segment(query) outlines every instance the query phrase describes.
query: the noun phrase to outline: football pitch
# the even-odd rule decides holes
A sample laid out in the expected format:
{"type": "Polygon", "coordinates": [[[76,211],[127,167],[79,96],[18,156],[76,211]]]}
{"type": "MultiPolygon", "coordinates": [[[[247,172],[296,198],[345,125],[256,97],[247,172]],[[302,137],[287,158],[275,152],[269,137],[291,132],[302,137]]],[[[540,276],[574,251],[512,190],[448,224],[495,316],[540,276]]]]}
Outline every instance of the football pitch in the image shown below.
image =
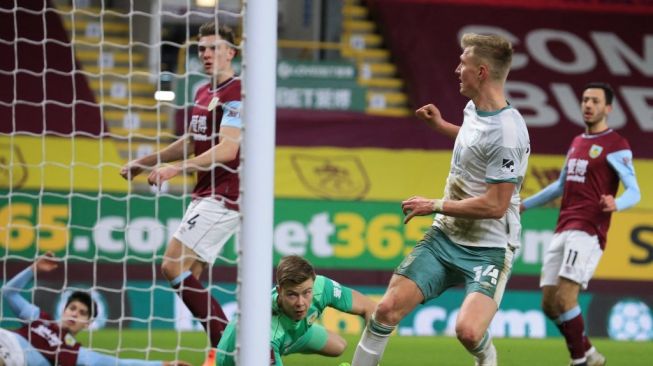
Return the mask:
{"type": "MultiPolygon", "coordinates": [[[[190,362],[193,366],[201,366],[205,356],[206,338],[205,334],[200,332],[177,333],[173,331],[152,331],[150,336],[146,330],[102,330],[93,333],[89,338],[88,332],[78,337],[84,346],[109,353],[119,347],[123,350],[117,355],[123,358],[156,359],[172,360],[176,358],[190,362]],[[176,351],[178,343],[184,350],[176,351]]],[[[475,363],[472,358],[453,337],[409,337],[392,337],[384,355],[382,366],[415,366],[419,365],[471,366],[475,363]]],[[[499,366],[539,366],[568,365],[569,361],[565,345],[562,338],[539,339],[515,339],[503,338],[494,340],[499,354],[499,366]]],[[[607,358],[609,366],[653,366],[653,342],[621,342],[604,339],[593,339],[593,343],[607,358]]],[[[350,361],[359,336],[345,336],[349,344],[343,356],[336,358],[308,355],[293,355],[284,357],[284,366],[336,366],[343,362],[350,361]]]]}

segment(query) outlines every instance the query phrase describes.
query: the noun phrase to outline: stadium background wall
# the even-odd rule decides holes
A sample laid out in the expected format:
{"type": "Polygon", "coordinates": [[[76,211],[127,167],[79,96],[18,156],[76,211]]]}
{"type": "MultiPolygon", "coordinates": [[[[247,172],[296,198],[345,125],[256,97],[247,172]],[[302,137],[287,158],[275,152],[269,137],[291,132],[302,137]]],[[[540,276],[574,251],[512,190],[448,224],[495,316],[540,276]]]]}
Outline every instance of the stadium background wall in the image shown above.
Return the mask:
{"type": "MultiPolygon", "coordinates": [[[[434,100],[443,106],[443,114],[454,121],[466,101],[458,95],[452,75],[460,49],[453,41],[459,32],[487,27],[512,35],[519,56],[508,87],[511,102],[525,113],[534,150],[524,190],[525,195],[542,188],[557,176],[571,137],[581,132],[577,96],[583,83],[599,79],[613,84],[617,91],[618,110],[610,124],[632,143],[643,200],[634,210],[614,215],[606,254],[589,289],[581,298],[582,309],[588,313],[589,335],[619,337],[621,333],[609,324],[625,306],[653,308],[650,290],[653,280],[653,191],[653,163],[651,106],[653,69],[652,8],[644,6],[633,11],[609,12],[602,8],[561,9],[557,8],[519,9],[486,5],[471,6],[434,1],[401,1],[376,0],[371,3],[407,84],[414,107],[434,100]],[[492,24],[487,24],[487,10],[492,10],[492,24]],[[407,38],[418,42],[401,42],[407,38]]],[[[157,266],[164,246],[183,211],[186,197],[160,196],[131,197],[126,202],[127,184],[118,177],[117,166],[122,165],[111,138],[99,136],[105,129],[95,110],[77,110],[74,115],[88,117],[74,122],[75,127],[96,137],[78,138],[77,150],[71,150],[61,138],[50,136],[8,136],[17,132],[42,132],[42,108],[21,105],[15,124],[0,123],[0,157],[16,156],[23,163],[0,175],[0,241],[0,253],[7,261],[2,275],[8,278],[23,268],[38,249],[79,256],[42,285],[61,288],[64,283],[87,286],[89,273],[98,276],[98,298],[107,303],[106,326],[147,327],[136,319],[167,318],[172,321],[153,320],[152,327],[188,329],[198,325],[180,315],[171,293],[156,289],[164,286],[157,266]],[[46,159],[53,163],[41,169],[26,169],[46,159]],[[123,286],[128,286],[125,303],[120,299],[123,286]],[[129,223],[131,230],[123,234],[119,229],[129,223]],[[7,196],[12,188],[11,209],[7,196]],[[70,160],[83,163],[65,166],[70,160]],[[61,195],[76,193],[70,200],[61,195]],[[10,221],[21,225],[8,227],[10,221]]],[[[412,118],[375,117],[358,113],[279,110],[274,239],[275,260],[288,253],[304,254],[325,274],[374,296],[380,296],[393,268],[431,222],[423,218],[403,227],[398,202],[411,194],[440,195],[448,164],[451,142],[434,135],[412,118]],[[336,174],[327,179],[314,173],[325,167],[336,174]]],[[[501,312],[491,330],[498,336],[539,337],[558,334],[540,311],[537,278],[542,252],[552,233],[558,211],[554,206],[535,210],[524,215],[523,248],[517,261],[501,312]]],[[[455,290],[406,317],[399,330],[403,334],[446,334],[463,292],[455,290]]],[[[47,83],[38,78],[22,81],[21,96],[2,94],[3,101],[42,99],[36,93],[43,84],[59,87],[57,95],[65,103],[71,98],[70,86],[46,73],[47,83]]],[[[70,133],[70,112],[46,108],[48,133],[70,133]]],[[[235,282],[235,267],[220,261],[211,278],[228,288],[235,282]]],[[[347,332],[360,331],[360,323],[328,313],[324,320],[329,327],[347,332]]],[[[55,312],[58,294],[37,290],[35,300],[44,310],[55,312]]],[[[83,80],[74,79],[78,98],[93,100],[83,80]]],[[[21,36],[32,40],[42,36],[36,28],[20,27],[21,36]]],[[[11,120],[11,108],[0,106],[0,120],[11,120]]],[[[58,65],[48,59],[48,66],[68,73],[73,65],[58,65]]],[[[233,309],[233,300],[220,291],[217,297],[233,309]]],[[[2,26],[0,37],[13,40],[12,30],[2,26]]],[[[14,83],[9,73],[1,73],[0,84],[14,83]]],[[[14,70],[8,58],[2,58],[1,70],[14,70]]],[[[230,258],[235,253],[232,242],[223,253],[230,258]]],[[[44,52],[40,45],[20,52],[44,52]]],[[[38,70],[39,65],[22,64],[22,68],[38,70]]],[[[49,37],[59,34],[49,30],[49,37]]]]}

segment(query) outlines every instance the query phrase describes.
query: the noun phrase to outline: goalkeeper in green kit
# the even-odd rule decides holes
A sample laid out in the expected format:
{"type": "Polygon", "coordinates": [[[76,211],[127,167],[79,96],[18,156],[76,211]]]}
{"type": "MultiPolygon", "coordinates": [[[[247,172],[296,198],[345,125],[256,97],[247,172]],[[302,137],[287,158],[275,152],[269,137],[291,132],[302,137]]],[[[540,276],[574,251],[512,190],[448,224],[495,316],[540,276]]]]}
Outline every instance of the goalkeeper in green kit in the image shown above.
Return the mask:
{"type": "MultiPolygon", "coordinates": [[[[281,356],[296,353],[307,353],[335,357],[343,353],[347,345],[346,341],[339,335],[326,329],[317,322],[326,308],[331,307],[344,312],[364,317],[367,322],[370,318],[376,305],[371,299],[324,276],[317,276],[313,267],[308,261],[299,256],[286,256],[280,261],[276,272],[277,285],[272,291],[271,352],[271,364],[278,366],[282,365],[281,356]]],[[[236,341],[236,323],[232,320],[228,325],[217,348],[217,361],[219,366],[235,366],[233,355],[236,341]]]]}

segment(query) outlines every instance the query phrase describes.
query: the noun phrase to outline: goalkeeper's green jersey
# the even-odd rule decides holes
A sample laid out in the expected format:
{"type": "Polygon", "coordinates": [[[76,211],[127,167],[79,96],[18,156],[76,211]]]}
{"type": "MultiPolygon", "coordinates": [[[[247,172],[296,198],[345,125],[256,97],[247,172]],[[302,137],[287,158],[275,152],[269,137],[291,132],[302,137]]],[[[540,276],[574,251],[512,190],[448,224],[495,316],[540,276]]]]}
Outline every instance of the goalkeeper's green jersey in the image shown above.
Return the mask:
{"type": "MultiPolygon", "coordinates": [[[[313,327],[322,328],[317,323],[326,307],[331,307],[344,312],[351,312],[353,303],[352,290],[341,285],[337,282],[326,277],[317,275],[314,283],[312,303],[304,319],[296,321],[287,316],[278,305],[277,301],[278,295],[276,287],[272,290],[271,303],[272,312],[271,331],[271,351],[274,355],[277,365],[281,365],[280,356],[305,350],[307,343],[313,343],[310,333],[313,327]]],[[[232,319],[225,330],[217,348],[218,366],[230,366],[234,365],[233,355],[228,354],[234,352],[236,340],[236,324],[232,319]]]]}

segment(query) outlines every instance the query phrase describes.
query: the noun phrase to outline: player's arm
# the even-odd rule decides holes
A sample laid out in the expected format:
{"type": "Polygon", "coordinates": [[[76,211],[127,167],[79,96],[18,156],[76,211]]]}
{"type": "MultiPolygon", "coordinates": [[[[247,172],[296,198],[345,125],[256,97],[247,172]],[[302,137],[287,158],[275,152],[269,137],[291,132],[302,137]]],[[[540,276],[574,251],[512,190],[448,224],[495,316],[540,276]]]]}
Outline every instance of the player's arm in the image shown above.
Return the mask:
{"type": "Polygon", "coordinates": [[[561,196],[564,192],[564,183],[566,179],[567,171],[567,166],[566,161],[557,180],[553,182],[546,187],[530,197],[522,201],[521,208],[520,206],[521,211],[535,207],[538,207],[547,203],[561,196]]]}
{"type": "Polygon", "coordinates": [[[460,126],[456,125],[445,120],[441,115],[440,111],[436,106],[432,104],[428,104],[416,110],[415,113],[416,117],[426,122],[431,128],[440,133],[455,140],[460,129],[460,126]]]}
{"type": "Polygon", "coordinates": [[[376,303],[359,292],[326,277],[319,276],[323,278],[315,282],[324,285],[323,290],[317,290],[313,293],[319,293],[320,300],[318,300],[323,308],[328,306],[347,313],[362,316],[367,321],[371,318],[376,306],[376,303]]]}
{"type": "Polygon", "coordinates": [[[174,142],[163,149],[159,151],[131,161],[121,168],[120,175],[125,179],[130,180],[141,173],[146,169],[157,165],[159,162],[164,163],[181,160],[186,158],[192,154],[192,140],[189,134],[185,134],[174,142]]]}
{"type": "Polygon", "coordinates": [[[218,144],[204,153],[191,159],[186,160],[183,164],[188,172],[193,172],[199,170],[209,170],[217,163],[227,163],[236,159],[240,148],[241,132],[243,126],[240,114],[241,108],[241,101],[228,101],[223,104],[223,116],[220,125],[220,139],[218,144]]]}
{"type": "Polygon", "coordinates": [[[376,303],[368,297],[355,290],[351,289],[352,297],[352,304],[351,311],[348,313],[358,315],[365,318],[366,324],[371,319],[376,307],[376,303]]]}
{"type": "Polygon", "coordinates": [[[610,195],[606,195],[602,197],[601,202],[605,211],[620,211],[631,207],[638,203],[641,197],[640,191],[636,177],[634,167],[632,161],[632,150],[622,150],[609,154],[606,158],[611,167],[615,170],[624,186],[625,190],[619,197],[615,199],[610,195]]]}
{"type": "Polygon", "coordinates": [[[189,172],[204,171],[212,169],[217,164],[230,162],[236,159],[239,151],[242,126],[242,122],[240,115],[241,101],[224,102],[223,109],[223,117],[221,121],[219,134],[220,138],[219,143],[199,156],[179,162],[175,164],[155,169],[148,177],[148,182],[152,185],[157,185],[179,174],[183,171],[189,172]]]}
{"type": "Polygon", "coordinates": [[[198,156],[181,163],[177,163],[176,165],[183,168],[185,165],[187,172],[194,172],[200,170],[210,170],[215,164],[220,163],[224,164],[232,161],[237,158],[240,145],[241,128],[227,126],[220,129],[220,143],[198,156]]]}
{"type": "Polygon", "coordinates": [[[81,366],[190,366],[190,364],[183,361],[150,361],[134,359],[122,359],[112,356],[96,352],[86,348],[80,347],[76,365],[81,366]]]}
{"type": "Polygon", "coordinates": [[[511,182],[499,182],[501,183],[488,184],[486,192],[483,195],[456,201],[457,200],[431,199],[419,196],[412,197],[402,202],[402,209],[405,215],[404,223],[408,223],[413,217],[440,213],[449,216],[474,219],[497,219],[503,217],[510,204],[512,195],[515,188],[515,184],[511,182]]]}
{"type": "Polygon", "coordinates": [[[58,265],[57,261],[52,257],[52,253],[49,252],[40,257],[31,265],[22,271],[9,281],[2,287],[3,296],[12,310],[20,319],[27,320],[33,320],[38,318],[40,314],[40,308],[29,302],[19,294],[19,291],[25,288],[28,283],[33,280],[35,271],[48,272],[54,270],[58,265]]]}

